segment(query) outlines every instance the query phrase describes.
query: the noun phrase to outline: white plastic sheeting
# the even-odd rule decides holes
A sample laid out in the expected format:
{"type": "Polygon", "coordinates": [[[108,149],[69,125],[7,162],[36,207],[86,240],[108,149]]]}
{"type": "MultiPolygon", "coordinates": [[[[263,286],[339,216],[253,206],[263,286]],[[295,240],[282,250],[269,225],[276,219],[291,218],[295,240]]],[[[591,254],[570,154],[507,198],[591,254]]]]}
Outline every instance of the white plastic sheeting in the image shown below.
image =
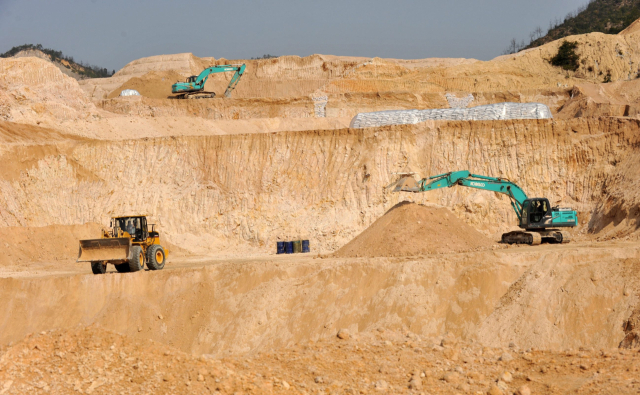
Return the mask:
{"type": "Polygon", "coordinates": [[[352,120],[350,126],[352,128],[360,128],[392,125],[411,124],[415,124],[429,120],[498,120],[521,119],[551,119],[552,115],[550,110],[546,105],[539,103],[507,103],[502,103],[466,108],[433,109],[425,110],[394,110],[364,113],[357,114],[352,120]]]}
{"type": "Polygon", "coordinates": [[[326,117],[326,105],[328,101],[328,96],[324,95],[320,96],[312,96],[312,99],[314,103],[314,108],[315,116],[318,117],[326,117]]]}
{"type": "Polygon", "coordinates": [[[136,90],[130,89],[126,89],[122,91],[121,90],[120,96],[140,96],[140,93],[136,90]]]}
{"type": "Polygon", "coordinates": [[[446,93],[445,96],[449,104],[450,108],[466,108],[474,101],[474,97],[471,93],[465,97],[461,98],[456,98],[458,97],[453,94],[449,93],[446,93]]]}

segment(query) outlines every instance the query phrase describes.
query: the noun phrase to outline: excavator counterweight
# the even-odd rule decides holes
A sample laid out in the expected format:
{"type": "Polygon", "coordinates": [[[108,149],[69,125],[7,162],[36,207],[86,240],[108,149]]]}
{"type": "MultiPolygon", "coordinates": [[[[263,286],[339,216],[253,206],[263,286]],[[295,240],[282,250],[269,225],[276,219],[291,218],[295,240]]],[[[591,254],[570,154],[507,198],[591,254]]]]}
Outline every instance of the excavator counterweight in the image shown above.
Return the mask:
{"type": "Polygon", "coordinates": [[[511,205],[515,212],[518,219],[518,226],[525,231],[515,231],[502,234],[502,242],[510,244],[521,244],[538,245],[543,241],[559,243],[569,243],[571,234],[556,228],[574,227],[578,225],[577,211],[569,208],[551,207],[548,198],[528,198],[526,194],[519,186],[505,178],[497,178],[472,174],[466,170],[441,174],[417,181],[409,176],[405,176],[389,187],[393,187],[392,192],[409,192],[418,193],[446,187],[452,187],[458,185],[505,194],[510,198],[511,205]]]}

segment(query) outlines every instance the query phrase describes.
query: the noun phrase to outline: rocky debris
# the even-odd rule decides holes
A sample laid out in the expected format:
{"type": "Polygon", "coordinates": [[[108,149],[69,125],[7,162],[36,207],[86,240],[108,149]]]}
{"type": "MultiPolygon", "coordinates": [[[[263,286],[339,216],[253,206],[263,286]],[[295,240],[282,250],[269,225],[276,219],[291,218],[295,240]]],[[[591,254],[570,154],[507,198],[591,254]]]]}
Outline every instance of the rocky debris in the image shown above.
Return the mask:
{"type": "Polygon", "coordinates": [[[531,391],[527,385],[521,385],[523,386],[519,387],[515,393],[515,395],[531,395],[531,391]]]}
{"type": "Polygon", "coordinates": [[[346,329],[342,329],[338,331],[337,336],[340,340],[341,339],[345,340],[350,338],[350,334],[348,330],[346,329]]]}
{"type": "Polygon", "coordinates": [[[509,362],[514,359],[513,358],[512,356],[509,352],[505,352],[499,357],[499,361],[508,362],[509,362]]]}
{"type": "Polygon", "coordinates": [[[640,388],[640,352],[621,350],[588,350],[576,352],[556,352],[540,350],[514,351],[509,362],[499,361],[490,355],[500,355],[505,351],[459,340],[456,344],[462,354],[475,355],[478,359],[464,364],[446,357],[447,348],[435,348],[443,339],[422,339],[410,333],[392,330],[360,332],[356,346],[335,337],[297,344],[288,348],[217,358],[186,354],[172,347],[148,340],[134,339],[95,327],[89,327],[31,335],[9,347],[0,347],[0,394],[7,395],[31,393],[66,394],[70,393],[103,394],[189,393],[194,394],[229,393],[300,393],[314,394],[319,392],[352,393],[423,393],[436,394],[465,393],[511,394],[524,395],[562,391],[581,393],[636,393],[640,388]],[[598,366],[597,373],[579,368],[586,360],[598,366]],[[540,373],[540,367],[553,366],[544,374],[540,373]],[[496,378],[491,383],[485,378],[496,378]]]}
{"type": "Polygon", "coordinates": [[[443,380],[447,382],[447,383],[454,384],[454,385],[459,383],[461,379],[461,375],[459,373],[455,372],[448,372],[443,376],[443,380]]]}
{"type": "Polygon", "coordinates": [[[412,374],[412,376],[409,382],[409,389],[417,390],[421,390],[422,388],[422,381],[421,377],[423,373],[418,370],[415,370],[412,374]]]}
{"type": "Polygon", "coordinates": [[[509,372],[504,372],[501,376],[500,374],[499,380],[500,380],[506,383],[509,383],[513,381],[513,377],[511,373],[509,372]]]}

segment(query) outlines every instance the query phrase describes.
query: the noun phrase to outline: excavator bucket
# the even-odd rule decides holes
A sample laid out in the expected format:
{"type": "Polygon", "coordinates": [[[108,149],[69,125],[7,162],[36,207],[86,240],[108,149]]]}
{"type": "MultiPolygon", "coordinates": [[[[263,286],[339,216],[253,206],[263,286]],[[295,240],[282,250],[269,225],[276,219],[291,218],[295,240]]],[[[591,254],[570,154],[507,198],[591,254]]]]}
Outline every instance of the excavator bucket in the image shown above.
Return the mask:
{"type": "Polygon", "coordinates": [[[131,247],[131,238],[108,238],[96,239],[80,240],[80,247],[79,256],[76,262],[106,261],[125,260],[129,259],[129,254],[131,247]]]}
{"type": "Polygon", "coordinates": [[[396,193],[397,192],[419,192],[419,187],[417,182],[414,178],[410,176],[406,176],[401,178],[394,184],[389,185],[388,188],[393,186],[392,192],[396,193]]]}

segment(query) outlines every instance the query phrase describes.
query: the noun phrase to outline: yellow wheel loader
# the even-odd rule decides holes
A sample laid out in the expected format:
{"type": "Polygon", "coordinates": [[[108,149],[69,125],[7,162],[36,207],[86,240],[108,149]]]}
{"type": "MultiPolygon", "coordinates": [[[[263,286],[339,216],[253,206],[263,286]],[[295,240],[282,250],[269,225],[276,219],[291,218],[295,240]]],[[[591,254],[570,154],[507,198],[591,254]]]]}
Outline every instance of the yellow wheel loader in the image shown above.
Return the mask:
{"type": "Polygon", "coordinates": [[[142,270],[145,264],[149,270],[160,270],[164,268],[168,251],[161,246],[159,233],[155,229],[155,224],[147,224],[147,217],[140,216],[133,216],[111,217],[110,229],[103,229],[102,238],[96,239],[80,240],[79,254],[77,262],[90,262],[93,274],[105,274],[108,264],[113,264],[118,272],[134,272],[142,270]],[[150,225],[152,230],[147,230],[150,225]]]}

